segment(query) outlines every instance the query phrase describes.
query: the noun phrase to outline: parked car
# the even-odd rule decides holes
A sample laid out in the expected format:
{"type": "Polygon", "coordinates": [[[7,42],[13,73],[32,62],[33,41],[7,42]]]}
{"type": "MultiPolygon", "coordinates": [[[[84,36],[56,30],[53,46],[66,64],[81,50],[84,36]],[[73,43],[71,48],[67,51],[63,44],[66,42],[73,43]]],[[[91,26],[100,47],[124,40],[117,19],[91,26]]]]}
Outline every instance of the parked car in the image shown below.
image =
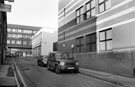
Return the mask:
{"type": "Polygon", "coordinates": [[[48,71],[50,69],[56,70],[54,71],[58,74],[62,72],[60,71],[72,71],[76,73],[79,71],[79,67],[78,62],[77,60],[73,60],[75,59],[71,57],[67,54],[62,54],[59,52],[51,52],[48,57],[47,64],[48,71]]]}
{"type": "Polygon", "coordinates": [[[37,59],[37,65],[40,66],[46,67],[47,65],[47,56],[39,56],[41,57],[37,59]]]}

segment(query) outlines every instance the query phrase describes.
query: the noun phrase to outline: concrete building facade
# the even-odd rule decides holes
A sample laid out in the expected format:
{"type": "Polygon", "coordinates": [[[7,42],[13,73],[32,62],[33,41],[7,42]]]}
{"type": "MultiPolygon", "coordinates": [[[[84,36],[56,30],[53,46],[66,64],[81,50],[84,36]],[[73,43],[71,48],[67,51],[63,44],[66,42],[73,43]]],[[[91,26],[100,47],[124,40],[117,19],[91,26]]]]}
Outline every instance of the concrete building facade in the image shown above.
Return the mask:
{"type": "Polygon", "coordinates": [[[135,0],[60,0],[59,3],[59,14],[58,12],[59,17],[58,42],[58,50],[64,52],[72,53],[73,51],[75,59],[79,60],[80,67],[111,73],[130,77],[134,77],[135,75],[135,28],[134,30],[135,22],[135,0]]]}
{"type": "Polygon", "coordinates": [[[8,31],[7,38],[7,46],[10,53],[14,55],[21,56],[31,56],[32,54],[32,44],[31,39],[34,34],[41,29],[41,27],[29,26],[24,25],[8,24],[7,33],[8,31]]]}
{"type": "Polygon", "coordinates": [[[32,38],[32,50],[33,56],[42,56],[40,55],[44,56],[48,55],[48,53],[53,51],[53,43],[57,41],[58,39],[58,35],[57,31],[55,31],[52,29],[44,28],[42,29],[35,34],[32,38]],[[53,30],[50,32],[48,32],[48,30],[53,30]]]}

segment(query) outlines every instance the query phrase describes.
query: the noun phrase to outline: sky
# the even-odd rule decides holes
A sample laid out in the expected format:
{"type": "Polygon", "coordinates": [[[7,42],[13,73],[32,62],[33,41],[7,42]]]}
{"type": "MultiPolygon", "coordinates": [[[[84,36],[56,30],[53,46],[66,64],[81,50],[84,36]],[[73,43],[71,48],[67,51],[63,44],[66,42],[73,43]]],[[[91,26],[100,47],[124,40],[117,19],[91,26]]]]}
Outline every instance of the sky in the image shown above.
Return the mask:
{"type": "Polygon", "coordinates": [[[4,4],[8,4],[12,5],[12,7],[11,12],[8,12],[7,15],[7,23],[9,24],[13,24],[26,25],[31,26],[44,27],[53,28],[51,29],[56,28],[58,28],[58,0],[13,0],[15,1],[11,3],[7,2],[4,4]]]}

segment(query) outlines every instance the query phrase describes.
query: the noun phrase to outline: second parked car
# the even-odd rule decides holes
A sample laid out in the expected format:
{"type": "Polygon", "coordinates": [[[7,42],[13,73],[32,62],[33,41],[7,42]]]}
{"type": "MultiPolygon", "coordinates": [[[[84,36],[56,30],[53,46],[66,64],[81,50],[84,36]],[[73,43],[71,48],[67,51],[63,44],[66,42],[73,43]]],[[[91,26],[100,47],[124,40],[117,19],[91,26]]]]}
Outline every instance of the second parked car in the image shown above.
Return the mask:
{"type": "Polygon", "coordinates": [[[77,60],[73,60],[75,59],[71,57],[67,54],[62,54],[59,52],[51,52],[48,57],[47,63],[47,67],[48,69],[52,69],[56,71],[55,72],[58,74],[62,72],[60,71],[72,71],[77,73],[79,71],[79,67],[78,62],[77,60]]]}
{"type": "Polygon", "coordinates": [[[37,65],[45,67],[47,66],[47,56],[40,56],[37,60],[37,65]]]}

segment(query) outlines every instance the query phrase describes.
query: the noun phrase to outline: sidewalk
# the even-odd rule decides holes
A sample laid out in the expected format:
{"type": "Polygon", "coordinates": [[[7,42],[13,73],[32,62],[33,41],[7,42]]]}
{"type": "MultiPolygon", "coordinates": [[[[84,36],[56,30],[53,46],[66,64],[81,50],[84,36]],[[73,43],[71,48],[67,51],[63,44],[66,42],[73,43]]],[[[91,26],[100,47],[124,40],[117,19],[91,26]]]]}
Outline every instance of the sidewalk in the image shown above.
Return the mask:
{"type": "Polygon", "coordinates": [[[14,73],[14,69],[12,65],[12,63],[10,59],[7,59],[3,65],[0,65],[0,87],[17,87],[17,85],[16,78],[14,73]]]}
{"type": "Polygon", "coordinates": [[[135,78],[130,78],[117,75],[115,75],[108,73],[96,71],[87,69],[80,68],[80,73],[84,75],[90,76],[95,78],[109,82],[120,85],[124,87],[135,87],[135,78]]]}

